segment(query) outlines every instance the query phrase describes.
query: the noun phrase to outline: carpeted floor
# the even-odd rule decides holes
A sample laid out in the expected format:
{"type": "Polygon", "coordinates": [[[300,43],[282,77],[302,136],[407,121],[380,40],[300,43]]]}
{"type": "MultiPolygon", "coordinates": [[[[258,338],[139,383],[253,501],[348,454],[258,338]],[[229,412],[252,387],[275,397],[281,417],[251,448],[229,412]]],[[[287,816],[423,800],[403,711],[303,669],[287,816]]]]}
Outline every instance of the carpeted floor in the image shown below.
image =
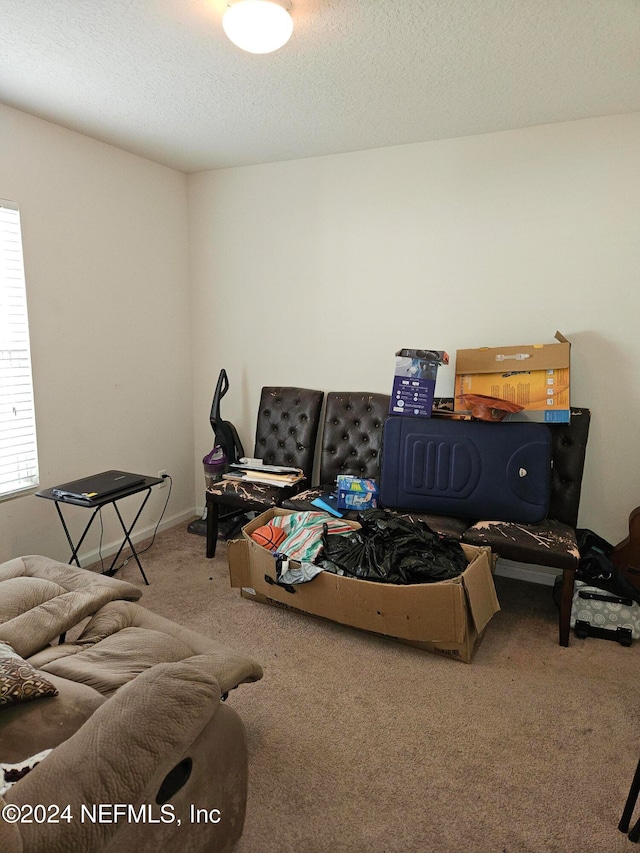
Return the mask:
{"type": "MultiPolygon", "coordinates": [[[[265,668],[263,681],[234,690],[228,700],[245,722],[250,754],[250,785],[245,831],[236,853],[494,853],[616,853],[637,848],[616,828],[640,752],[637,642],[629,649],[601,639],[572,640],[569,649],[557,646],[557,614],[549,588],[498,577],[496,583],[502,609],[490,623],[474,661],[467,665],[337,625],[243,599],[229,584],[224,542],[213,560],[204,558],[204,540],[179,526],[161,534],[141,559],[149,581],[140,603],[154,611],[255,656],[265,668]]],[[[131,562],[116,575],[144,587],[137,565],[131,562]]]]}

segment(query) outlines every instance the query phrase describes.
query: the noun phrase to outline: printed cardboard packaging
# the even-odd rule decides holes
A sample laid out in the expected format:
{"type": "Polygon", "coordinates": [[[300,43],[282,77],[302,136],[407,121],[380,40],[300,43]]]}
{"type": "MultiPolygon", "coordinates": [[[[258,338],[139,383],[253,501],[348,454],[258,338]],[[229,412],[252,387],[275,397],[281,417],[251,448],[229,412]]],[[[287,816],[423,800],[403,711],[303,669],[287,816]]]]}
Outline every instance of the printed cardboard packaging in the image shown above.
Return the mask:
{"type": "Polygon", "coordinates": [[[368,509],[374,509],[378,507],[379,490],[375,480],[348,475],[337,475],[337,506],[339,510],[349,510],[362,511],[368,509]]]}
{"type": "Polygon", "coordinates": [[[448,364],[449,356],[445,351],[412,349],[405,348],[396,352],[395,367],[389,413],[410,416],[431,417],[438,368],[440,364],[448,364]]]}
{"type": "Polygon", "coordinates": [[[524,410],[516,414],[509,414],[504,420],[552,423],[570,423],[570,343],[560,332],[556,332],[557,343],[510,347],[491,347],[457,350],[455,370],[455,412],[467,411],[459,397],[465,394],[479,394],[502,399],[524,406],[524,410]]]}

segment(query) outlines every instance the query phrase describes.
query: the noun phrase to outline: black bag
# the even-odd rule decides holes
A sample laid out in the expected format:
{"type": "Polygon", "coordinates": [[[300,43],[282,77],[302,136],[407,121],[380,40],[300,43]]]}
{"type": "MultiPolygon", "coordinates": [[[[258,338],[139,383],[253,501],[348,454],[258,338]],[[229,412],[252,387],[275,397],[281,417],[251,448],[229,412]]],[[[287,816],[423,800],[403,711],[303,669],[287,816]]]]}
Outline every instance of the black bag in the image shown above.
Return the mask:
{"type": "Polygon", "coordinates": [[[612,563],[609,558],[614,546],[589,529],[576,529],[578,549],[580,554],[580,559],[576,574],[576,580],[612,593],[617,596],[640,603],[640,593],[627,579],[624,573],[612,563]]]}
{"type": "Polygon", "coordinates": [[[398,584],[431,583],[458,577],[467,567],[468,562],[459,543],[445,539],[432,531],[425,522],[411,522],[379,509],[371,509],[358,514],[358,518],[361,528],[350,534],[339,534],[323,533],[323,548],[315,562],[327,571],[368,580],[398,584]]]}
{"type": "MultiPolygon", "coordinates": [[[[578,637],[583,638],[589,636],[616,641],[625,646],[630,646],[633,638],[637,633],[637,606],[640,602],[640,593],[629,582],[624,573],[612,563],[609,557],[613,549],[612,545],[589,529],[577,529],[576,534],[580,559],[576,573],[576,582],[573,596],[570,623],[578,637]]],[[[559,608],[563,582],[561,576],[556,579],[553,589],[553,599],[559,608]]]]}

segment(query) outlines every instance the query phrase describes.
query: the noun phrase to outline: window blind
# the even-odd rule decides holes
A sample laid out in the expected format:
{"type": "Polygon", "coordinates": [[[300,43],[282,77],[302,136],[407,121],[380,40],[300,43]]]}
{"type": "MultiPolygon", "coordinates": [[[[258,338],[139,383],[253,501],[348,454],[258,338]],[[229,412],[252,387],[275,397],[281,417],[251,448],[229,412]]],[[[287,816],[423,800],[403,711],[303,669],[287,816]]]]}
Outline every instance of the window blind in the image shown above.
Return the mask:
{"type": "Polygon", "coordinates": [[[16,203],[0,199],[0,500],[38,485],[38,467],[35,420],[26,294],[19,209],[16,203]]]}

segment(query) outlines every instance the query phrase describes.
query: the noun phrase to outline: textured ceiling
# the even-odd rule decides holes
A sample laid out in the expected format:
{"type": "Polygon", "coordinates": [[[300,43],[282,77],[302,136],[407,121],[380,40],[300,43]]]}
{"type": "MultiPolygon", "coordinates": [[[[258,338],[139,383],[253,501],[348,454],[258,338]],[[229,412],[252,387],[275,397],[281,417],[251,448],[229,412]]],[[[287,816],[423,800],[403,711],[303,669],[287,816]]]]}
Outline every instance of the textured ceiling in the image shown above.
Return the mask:
{"type": "Polygon", "coordinates": [[[461,136],[640,110],[640,2],[636,0],[291,0],[295,31],[289,43],[276,53],[261,56],[244,53],[227,40],[220,26],[225,0],[0,0],[0,102],[187,172],[276,161],[461,136]]]}

